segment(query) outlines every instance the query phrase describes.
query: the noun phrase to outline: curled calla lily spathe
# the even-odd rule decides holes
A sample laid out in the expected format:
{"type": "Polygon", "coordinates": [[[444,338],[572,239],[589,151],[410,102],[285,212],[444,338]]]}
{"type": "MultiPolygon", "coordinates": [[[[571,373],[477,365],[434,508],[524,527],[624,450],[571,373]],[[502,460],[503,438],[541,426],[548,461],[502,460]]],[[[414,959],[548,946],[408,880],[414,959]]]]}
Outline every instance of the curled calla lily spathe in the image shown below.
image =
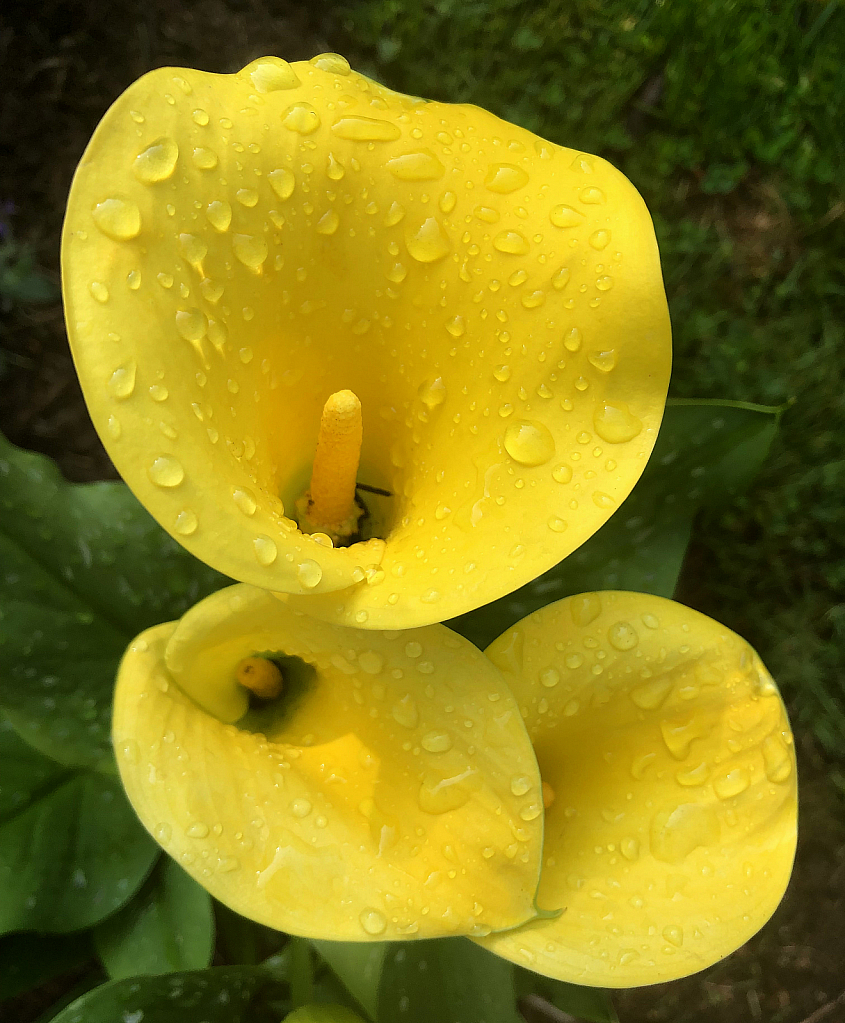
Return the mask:
{"type": "MultiPolygon", "coordinates": [[[[602,159],[553,145],[476,107],[427,102],[392,92],[356,73],[336,54],[297,64],[264,57],[233,76],[163,68],[138,80],[111,106],[92,139],[72,183],[63,238],[63,280],[69,338],[91,416],[116,466],[140,500],[176,539],[203,560],[238,580],[307,599],[308,614],[355,627],[396,629],[445,620],[509,592],[561,560],[601,526],[630,492],[650,454],[662,414],[670,366],[669,323],[652,223],[636,190],[602,159]],[[308,494],[322,411],[329,398],[350,391],[360,400],[362,426],[357,511],[345,502],[358,542],[332,547],[329,528],[300,527],[297,506],[308,494]]],[[[348,479],[354,456],[326,479],[348,479]]]]}
{"type": "Polygon", "coordinates": [[[797,787],[792,737],[782,700],[765,666],[745,641],[709,618],[667,599],[633,593],[609,592],[574,596],[535,612],[496,640],[486,653],[501,668],[519,704],[535,749],[548,799],[539,905],[565,909],[556,919],[541,919],[513,932],[480,940],[491,950],[537,972],[574,983],[610,987],[636,986],[674,979],[705,968],[737,948],[763,925],[780,901],[790,876],[796,843],[797,787]]]}
{"type": "Polygon", "coordinates": [[[539,878],[543,815],[538,768],[525,727],[500,671],[475,647],[441,625],[391,635],[333,626],[288,608],[266,591],[241,585],[222,590],[193,607],[180,621],[153,627],[135,640],[122,660],[115,693],[113,735],[122,782],[139,818],[165,850],[218,899],[242,915],[293,934],[335,940],[374,940],[484,933],[520,924],[536,915],[534,899],[539,878]],[[275,698],[250,701],[250,691],[275,698]]]}

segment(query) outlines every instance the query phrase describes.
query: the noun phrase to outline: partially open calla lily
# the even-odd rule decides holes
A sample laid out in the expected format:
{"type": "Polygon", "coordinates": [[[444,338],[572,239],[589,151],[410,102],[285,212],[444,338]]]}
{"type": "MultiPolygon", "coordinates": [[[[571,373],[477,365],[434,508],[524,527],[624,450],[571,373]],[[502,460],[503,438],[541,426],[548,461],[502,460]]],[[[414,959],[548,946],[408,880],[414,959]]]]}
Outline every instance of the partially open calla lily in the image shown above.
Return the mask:
{"type": "Polygon", "coordinates": [[[481,939],[493,951],[541,973],[579,984],[614,987],[643,985],[695,973],[728,954],[757,931],[777,907],[789,878],[796,844],[797,795],[794,750],[785,708],[766,668],[744,640],[712,620],[668,599],[611,591],[575,596],[537,611],[496,640],[486,653],[500,666],[519,703],[537,754],[548,803],[539,906],[565,910],[558,918],[539,920],[514,932],[481,939]]]}
{"type": "Polygon", "coordinates": [[[113,735],[122,782],[137,814],[159,843],[214,896],[240,913],[269,926],[304,936],[341,940],[393,939],[487,932],[515,926],[535,915],[543,820],[539,773],[525,726],[499,670],[472,645],[441,625],[391,635],[332,626],[287,608],[266,591],[242,584],[218,592],[194,607],[178,622],[153,627],[135,640],[121,662],[115,696],[113,735]],[[248,688],[268,694],[256,662],[281,679],[281,696],[249,708],[248,688]]]}
{"type": "MultiPolygon", "coordinates": [[[[163,68],[133,83],[104,116],[76,173],[69,200],[63,242],[64,293],[71,344],[89,409],[112,459],[134,492],[164,527],[198,557],[236,579],[292,595],[308,595],[309,614],[356,627],[394,629],[444,620],[508,593],[556,563],[595,532],[627,496],[646,463],[661,419],[670,366],[670,330],[653,227],[633,185],[604,160],[553,145],[476,107],[427,102],[391,92],[351,70],[343,58],[329,53],[300,64],[264,57],[233,76],[163,68]],[[359,399],[363,424],[358,479],[363,507],[359,542],[332,547],[318,520],[302,530],[296,509],[309,487],[322,409],[331,396],[350,391],[359,399]]],[[[354,454],[321,481],[349,480],[354,454]]]]}

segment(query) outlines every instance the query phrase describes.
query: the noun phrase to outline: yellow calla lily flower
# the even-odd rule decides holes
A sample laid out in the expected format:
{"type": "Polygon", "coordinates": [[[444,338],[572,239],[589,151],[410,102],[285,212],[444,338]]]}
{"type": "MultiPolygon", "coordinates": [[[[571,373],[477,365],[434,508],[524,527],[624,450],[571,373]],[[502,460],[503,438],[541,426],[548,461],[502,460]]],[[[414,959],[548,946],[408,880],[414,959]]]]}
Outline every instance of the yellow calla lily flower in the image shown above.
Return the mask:
{"type": "Polygon", "coordinates": [[[759,929],[777,907],[790,876],[796,842],[797,788],[792,739],[783,703],[767,669],[745,641],[714,621],[673,601],[640,594],[604,591],[571,597],[535,612],[496,640],[486,653],[502,670],[519,703],[539,761],[547,804],[543,867],[537,904],[565,912],[480,941],[494,952],[538,972],[577,984],[612,987],[636,986],[674,979],[703,969],[734,950],[759,929]]]}
{"type": "Polygon", "coordinates": [[[195,606],[179,621],[156,626],[135,639],[120,665],[114,703],[113,736],[122,783],[139,817],[160,844],[212,895],[239,913],[274,928],[309,937],[358,941],[486,933],[520,924],[535,915],[534,898],[539,878],[543,818],[537,762],[516,704],[497,669],[473,645],[441,625],[390,635],[332,626],[288,608],[266,591],[240,584],[220,591],[195,606]],[[276,676],[281,697],[249,708],[249,688],[267,695],[265,676],[276,676]]]}
{"type": "Polygon", "coordinates": [[[113,104],[90,141],[71,188],[63,239],[63,278],[69,338],[91,416],[116,466],[144,505],[182,545],[230,577],[307,600],[308,614],[355,627],[397,629],[445,620],[512,591],[561,560],[601,526],[630,492],[650,455],[662,414],[670,367],[670,329],[652,223],[633,185],[604,160],[551,144],[476,107],[435,103],[397,94],[351,71],[343,58],[329,53],[299,64],[263,57],[233,76],[164,67],[139,79],[113,104]]]}

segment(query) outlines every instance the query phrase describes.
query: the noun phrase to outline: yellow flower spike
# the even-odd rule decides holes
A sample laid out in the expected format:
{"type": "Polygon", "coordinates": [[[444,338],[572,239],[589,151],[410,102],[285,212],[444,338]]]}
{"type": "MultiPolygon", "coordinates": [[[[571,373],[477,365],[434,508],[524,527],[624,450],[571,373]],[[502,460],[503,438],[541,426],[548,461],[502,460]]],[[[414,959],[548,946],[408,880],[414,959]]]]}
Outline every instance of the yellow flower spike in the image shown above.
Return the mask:
{"type": "Polygon", "coordinates": [[[535,748],[544,785],[555,791],[548,805],[539,906],[565,910],[559,917],[481,940],[492,951],[543,974],[574,983],[611,987],[637,986],[681,977],[705,968],[737,948],[762,926],[779,903],[790,875],[796,842],[797,786],[791,733],[783,704],[768,672],[747,642],[709,618],[665,598],[610,591],[572,597],[535,612],[493,642],[486,654],[501,667],[518,701],[535,748]]]}
{"type": "Polygon", "coordinates": [[[517,925],[532,917],[539,874],[543,819],[539,772],[527,732],[500,672],[474,646],[441,625],[389,635],[330,625],[289,609],[266,591],[242,584],[220,591],[195,606],[178,622],[158,626],[137,637],[123,658],[115,692],[113,736],[122,783],[140,819],[164,848],[210,893],[239,913],[282,931],[331,940],[374,940],[484,933],[517,925]],[[260,658],[281,664],[284,686],[279,702],[248,708],[244,663],[260,658]]]}
{"type": "Polygon", "coordinates": [[[393,93],[352,71],[337,54],[305,63],[262,57],[234,76],[164,67],[135,82],[110,108],[89,145],[71,188],[63,240],[63,277],[69,337],[90,412],[112,459],[135,493],[164,527],[198,557],[238,580],[307,599],[309,614],[356,627],[397,629],[444,620],[503,595],[535,577],[579,546],[607,520],[631,490],[650,454],[661,418],[670,367],[670,330],[653,228],[642,200],[625,177],[601,159],[553,145],[476,107],[428,102],[393,93]],[[330,395],[347,389],[361,400],[364,427],[358,482],[381,492],[359,489],[368,544],[335,547],[298,529],[292,517],[311,477],[322,407],[330,395]]]}

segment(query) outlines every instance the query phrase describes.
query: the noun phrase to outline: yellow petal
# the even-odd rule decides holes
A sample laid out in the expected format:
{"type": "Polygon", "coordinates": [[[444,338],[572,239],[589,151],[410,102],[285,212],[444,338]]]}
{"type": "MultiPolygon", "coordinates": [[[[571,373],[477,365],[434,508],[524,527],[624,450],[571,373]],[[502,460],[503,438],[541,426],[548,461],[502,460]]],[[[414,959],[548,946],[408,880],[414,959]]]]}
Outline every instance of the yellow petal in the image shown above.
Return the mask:
{"type": "Polygon", "coordinates": [[[545,909],[564,909],[562,916],[483,941],[493,951],[538,972],[579,984],[614,987],[650,984],[697,972],[731,952],[762,926],[779,903],[790,875],[796,840],[797,801],[795,759],[786,711],[770,675],[747,642],[714,621],[675,602],[638,593],[590,593],[562,600],[529,616],[494,642],[486,653],[502,668],[518,700],[535,747],[543,780],[555,793],[548,812],[538,904],[545,909]]]}
{"type": "Polygon", "coordinates": [[[243,584],[220,591],[194,607],[180,622],[157,626],[136,639],[121,662],[115,698],[114,740],[122,782],[141,820],[163,847],[210,893],[240,914],[286,932],[333,940],[359,940],[483,933],[519,924],[532,916],[542,848],[542,811],[536,806],[540,780],[530,740],[501,674],[474,646],[440,625],[393,635],[331,626],[288,609],[264,591],[243,584]],[[247,707],[234,679],[242,658],[263,653],[281,657],[289,699],[230,725],[247,707]]]}
{"type": "Polygon", "coordinates": [[[596,531],[627,496],[650,454],[662,413],[670,362],[669,324],[652,224],[639,194],[605,161],[553,145],[476,107],[425,102],[386,90],[325,55],[308,64],[263,57],[234,76],[162,68],[133,83],[105,115],[80,164],[70,194],[63,243],[63,276],[69,336],[89,410],[112,458],[134,492],[164,527],[198,557],[238,580],[309,598],[308,613],[346,625],[394,629],[444,620],[509,592],[556,563],[596,531]],[[323,404],[330,393],[351,388],[362,402],[364,423],[359,482],[391,491],[390,498],[363,492],[373,544],[334,550],[298,531],[288,514],[308,484],[323,404]]]}

